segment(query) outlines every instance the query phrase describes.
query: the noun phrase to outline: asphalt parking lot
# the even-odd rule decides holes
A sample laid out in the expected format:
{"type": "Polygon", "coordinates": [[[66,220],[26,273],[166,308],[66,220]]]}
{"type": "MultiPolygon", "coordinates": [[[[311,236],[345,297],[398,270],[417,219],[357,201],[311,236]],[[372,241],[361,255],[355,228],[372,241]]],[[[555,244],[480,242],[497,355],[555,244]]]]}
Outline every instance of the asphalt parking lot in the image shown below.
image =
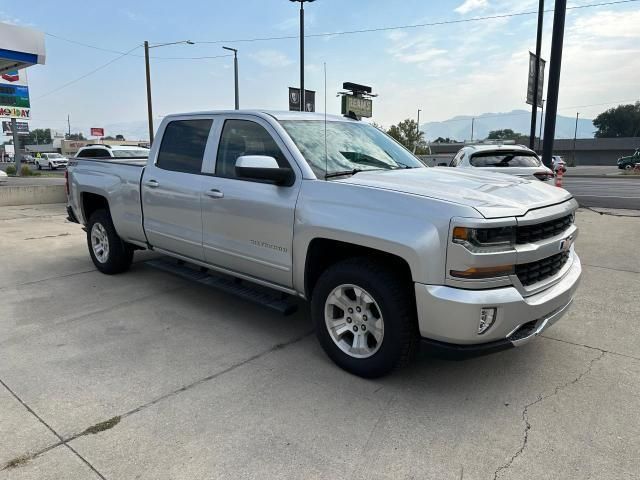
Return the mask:
{"type": "Polygon", "coordinates": [[[0,479],[194,479],[198,478],[401,479],[631,479],[640,477],[640,254],[631,243],[640,236],[640,219],[580,211],[576,220],[581,230],[577,245],[584,269],[582,284],[570,313],[535,341],[521,348],[460,363],[426,357],[384,379],[366,380],[349,375],[333,365],[317,345],[306,309],[287,317],[144,266],[151,253],[137,253],[131,272],[116,276],[101,275],[92,266],[80,226],[65,221],[64,205],[0,207],[0,383],[0,479]]]}

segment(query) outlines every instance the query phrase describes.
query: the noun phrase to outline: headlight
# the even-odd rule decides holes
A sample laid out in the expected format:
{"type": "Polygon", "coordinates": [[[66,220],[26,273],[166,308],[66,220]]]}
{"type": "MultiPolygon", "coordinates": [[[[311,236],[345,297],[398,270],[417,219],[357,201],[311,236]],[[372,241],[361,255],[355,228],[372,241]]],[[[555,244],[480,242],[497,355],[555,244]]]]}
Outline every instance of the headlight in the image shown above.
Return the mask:
{"type": "Polygon", "coordinates": [[[463,246],[472,252],[476,253],[509,251],[514,248],[515,240],[515,227],[479,228],[457,227],[453,228],[452,242],[463,246]]]}

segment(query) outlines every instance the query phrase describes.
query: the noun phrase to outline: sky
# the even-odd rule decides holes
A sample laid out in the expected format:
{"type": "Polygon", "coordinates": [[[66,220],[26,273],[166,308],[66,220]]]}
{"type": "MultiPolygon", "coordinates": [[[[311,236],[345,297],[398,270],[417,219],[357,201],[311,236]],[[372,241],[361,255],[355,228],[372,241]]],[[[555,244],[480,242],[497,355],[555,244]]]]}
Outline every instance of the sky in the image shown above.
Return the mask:
{"type": "MultiPolygon", "coordinates": [[[[25,2],[0,0],[0,21],[31,27],[46,32],[47,65],[29,68],[32,115],[31,128],[47,127],[66,132],[68,114],[73,130],[146,120],[145,76],[142,43],[147,39],[151,44],[190,40],[196,45],[177,45],[153,49],[151,66],[154,114],[156,126],[161,116],[169,113],[233,108],[233,57],[207,58],[228,54],[221,45],[239,49],[240,108],[288,109],[287,87],[299,85],[298,4],[285,0],[183,0],[179,2],[114,0],[99,2],[32,0],[25,2]],[[106,67],[70,85],[63,86],[110,62],[106,67]],[[295,37],[275,40],[239,41],[266,37],[295,37]]],[[[324,66],[326,62],[326,112],[339,114],[340,100],[336,95],[345,80],[372,86],[375,94],[373,120],[385,127],[421,112],[421,122],[440,121],[451,117],[529,108],[525,103],[529,51],[535,51],[536,14],[466,22],[305,38],[305,88],[316,91],[316,111],[324,111],[325,95],[324,66]]],[[[591,118],[607,108],[640,99],[640,1],[622,4],[575,9],[567,11],[562,71],[558,113],[571,116],[580,111],[581,118],[591,118]]],[[[440,22],[536,11],[537,0],[457,0],[433,2],[422,0],[319,0],[305,4],[306,35],[440,22]]],[[[542,58],[549,59],[553,12],[545,13],[542,58]]],[[[568,0],[569,7],[604,2],[608,0],[568,0]]],[[[554,2],[547,0],[546,9],[552,9],[554,2]]]]}

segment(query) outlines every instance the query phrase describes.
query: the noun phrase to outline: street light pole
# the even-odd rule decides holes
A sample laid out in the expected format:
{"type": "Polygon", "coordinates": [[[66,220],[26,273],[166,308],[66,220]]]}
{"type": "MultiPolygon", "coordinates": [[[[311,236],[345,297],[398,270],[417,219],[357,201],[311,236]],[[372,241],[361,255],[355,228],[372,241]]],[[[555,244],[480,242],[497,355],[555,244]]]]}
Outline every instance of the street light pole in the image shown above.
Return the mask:
{"type": "Polygon", "coordinates": [[[579,115],[579,111],[576,114],[576,119],[574,132],[573,147],[573,166],[576,166],[576,143],[577,131],[579,115]]]}
{"type": "Polygon", "coordinates": [[[475,119],[476,118],[472,117],[471,130],[471,142],[473,142],[474,136],[474,125],[475,119]]]}
{"type": "Polygon", "coordinates": [[[546,100],[542,99],[541,112],[540,121],[539,132],[538,147],[538,151],[541,151],[542,141],[543,122],[544,116],[544,105],[545,101],[546,100]]]}
{"type": "Polygon", "coordinates": [[[305,98],[304,75],[304,2],[312,2],[316,0],[289,0],[295,2],[300,2],[300,13],[299,11],[300,19],[300,111],[305,111],[305,98]]]}
{"type": "Polygon", "coordinates": [[[420,131],[419,120],[420,122],[420,115],[421,109],[417,109],[417,131],[416,144],[414,150],[414,154],[417,148],[417,145],[419,141],[420,131]]]}
{"type": "Polygon", "coordinates": [[[148,123],[149,139],[150,147],[153,142],[154,136],[153,118],[152,109],[151,84],[150,73],[149,48],[149,45],[148,41],[144,41],[145,66],[146,72],[146,85],[147,103],[148,123]]]}
{"type": "Polygon", "coordinates": [[[238,66],[237,49],[232,48],[223,46],[222,48],[226,50],[234,52],[234,68],[235,90],[235,110],[239,110],[239,97],[238,74],[238,66]]]}
{"type": "Polygon", "coordinates": [[[152,107],[151,87],[150,70],[150,65],[149,50],[152,48],[156,48],[170,45],[185,44],[193,45],[195,43],[189,40],[185,40],[183,41],[172,42],[154,45],[149,45],[149,41],[144,41],[144,54],[145,58],[146,80],[147,105],[148,115],[149,142],[151,146],[152,142],[153,144],[154,134],[152,107]]]}

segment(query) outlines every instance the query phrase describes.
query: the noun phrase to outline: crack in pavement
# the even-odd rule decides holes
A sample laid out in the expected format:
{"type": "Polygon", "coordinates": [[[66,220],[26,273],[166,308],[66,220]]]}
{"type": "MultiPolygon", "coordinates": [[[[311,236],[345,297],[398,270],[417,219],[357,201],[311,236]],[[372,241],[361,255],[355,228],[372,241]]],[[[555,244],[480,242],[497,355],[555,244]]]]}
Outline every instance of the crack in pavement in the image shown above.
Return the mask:
{"type": "Polygon", "coordinates": [[[68,236],[72,235],[72,233],[64,232],[66,233],[62,233],[55,235],[48,235],[37,237],[29,237],[23,239],[25,240],[33,240],[50,238],[54,238],[68,236]]]}
{"type": "Polygon", "coordinates": [[[583,262],[582,265],[594,268],[598,268],[603,269],[620,272],[631,273],[636,273],[636,274],[640,273],[640,271],[628,269],[617,268],[605,266],[586,263],[583,262]]]}
{"type": "MultiPolygon", "coordinates": [[[[21,465],[41,454],[63,444],[64,445],[94,472],[102,480],[107,480],[93,465],[68,444],[66,440],[41,417],[25,402],[0,378],[0,383],[22,406],[44,426],[56,437],[59,439],[59,442],[48,447],[41,451],[31,455],[19,457],[20,461],[19,465],[21,465]]],[[[12,461],[9,461],[0,471],[11,468],[12,461]]]]}
{"type": "MultiPolygon", "coordinates": [[[[98,423],[79,432],[66,437],[62,437],[26,404],[0,379],[0,383],[34,416],[60,440],[34,453],[17,457],[13,460],[20,460],[23,465],[22,460],[29,461],[51,450],[63,445],[67,447],[94,471],[102,480],[107,479],[75,450],[68,443],[83,436],[100,433],[117,425],[121,420],[190,389],[219,377],[271,353],[282,349],[303,340],[313,334],[312,330],[285,342],[276,344],[269,348],[232,365],[220,371],[202,378],[162,395],[123,414],[115,416],[108,420],[98,423]]],[[[10,460],[0,471],[12,468],[10,460]]]]}
{"type": "Polygon", "coordinates": [[[536,400],[525,405],[522,411],[522,420],[525,426],[523,436],[522,443],[518,449],[507,462],[500,466],[495,470],[493,480],[497,480],[502,472],[509,469],[513,463],[524,451],[528,444],[529,432],[531,428],[531,424],[529,421],[528,414],[529,408],[543,401],[556,395],[561,391],[570,386],[575,384],[591,372],[593,365],[604,357],[607,352],[600,350],[600,355],[590,360],[587,369],[582,372],[575,378],[563,384],[556,386],[553,392],[547,395],[539,394],[536,400]]]}
{"type": "Polygon", "coordinates": [[[594,350],[621,357],[638,361],[640,361],[640,357],[630,355],[616,352],[597,347],[592,346],[585,344],[578,343],[552,337],[540,334],[539,337],[571,345],[576,346],[584,347],[585,348],[594,350]]]}

